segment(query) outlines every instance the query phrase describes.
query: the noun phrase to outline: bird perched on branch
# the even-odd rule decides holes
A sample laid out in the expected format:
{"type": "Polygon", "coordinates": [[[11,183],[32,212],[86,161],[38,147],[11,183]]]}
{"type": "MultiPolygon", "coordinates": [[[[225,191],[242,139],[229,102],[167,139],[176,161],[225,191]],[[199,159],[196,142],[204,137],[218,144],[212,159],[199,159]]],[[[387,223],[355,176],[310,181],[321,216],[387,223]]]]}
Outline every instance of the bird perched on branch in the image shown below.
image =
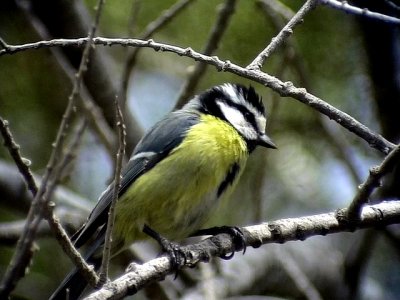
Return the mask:
{"type": "MultiPolygon", "coordinates": [[[[277,148],[265,132],[266,118],[263,102],[252,87],[248,88],[238,84],[224,84],[210,89],[194,97],[182,109],[172,112],[152,127],[139,142],[122,174],[121,186],[115,210],[115,222],[112,235],[112,253],[115,254],[132,243],[150,237],[156,239],[164,250],[169,252],[173,258],[176,250],[168,240],[181,240],[198,231],[208,218],[210,214],[223,199],[228,197],[231,191],[236,184],[245,166],[248,156],[258,145],[269,148],[277,148]]],[[[112,200],[113,184],[101,195],[97,204],[89,216],[87,221],[72,237],[75,247],[79,248],[89,243],[85,258],[98,269],[101,259],[101,251],[104,241],[109,209],[112,200]]],[[[75,269],[70,273],[50,298],[55,299],[77,299],[86,285],[82,275],[75,269]]],[[[224,232],[229,227],[221,227],[224,232]]]]}

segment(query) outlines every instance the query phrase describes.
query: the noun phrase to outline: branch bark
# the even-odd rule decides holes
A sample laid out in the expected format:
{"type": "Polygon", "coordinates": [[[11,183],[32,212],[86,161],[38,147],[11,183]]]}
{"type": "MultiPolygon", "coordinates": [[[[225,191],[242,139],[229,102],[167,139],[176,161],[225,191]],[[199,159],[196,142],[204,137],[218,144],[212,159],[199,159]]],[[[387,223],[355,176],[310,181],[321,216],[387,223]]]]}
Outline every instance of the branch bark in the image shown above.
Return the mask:
{"type": "MultiPolygon", "coordinates": [[[[138,47],[152,48],[156,51],[167,52],[171,52],[181,56],[189,57],[197,61],[200,61],[216,67],[218,71],[229,72],[254,81],[259,83],[271,89],[283,97],[291,97],[311,107],[335,121],[351,132],[368,142],[370,146],[387,155],[396,145],[388,141],[381,136],[373,132],[367,127],[346,113],[334,107],[311,93],[308,93],[306,89],[297,87],[290,81],[284,82],[273,76],[259,70],[250,70],[230,62],[231,61],[224,61],[215,56],[210,57],[199,53],[190,48],[184,48],[156,42],[152,40],[145,41],[134,39],[119,39],[97,37],[93,39],[93,44],[109,46],[116,45],[138,47]]],[[[8,45],[6,49],[0,50],[0,56],[27,50],[52,47],[83,46],[87,43],[88,38],[80,38],[76,39],[56,39],[49,41],[44,41],[16,46],[8,45]]]]}
{"type": "MultiPolygon", "coordinates": [[[[246,245],[256,248],[268,243],[284,243],[290,241],[302,241],[312,236],[323,235],[356,230],[353,226],[339,222],[336,217],[336,212],[328,213],[304,217],[284,219],[262,224],[244,227],[242,229],[245,235],[246,245]]],[[[164,255],[143,264],[132,264],[128,273],[107,284],[101,289],[94,292],[85,298],[86,300],[115,299],[120,299],[125,296],[134,294],[146,285],[154,281],[163,279],[169,274],[173,273],[172,267],[168,256],[164,255]]],[[[185,264],[187,266],[192,266],[200,262],[208,262],[210,258],[225,255],[233,251],[241,251],[242,249],[236,248],[229,235],[223,234],[206,239],[196,244],[183,247],[188,259],[185,264]]],[[[400,222],[400,201],[388,201],[375,205],[363,207],[361,219],[357,229],[374,227],[379,229],[383,226],[400,222]]]]}

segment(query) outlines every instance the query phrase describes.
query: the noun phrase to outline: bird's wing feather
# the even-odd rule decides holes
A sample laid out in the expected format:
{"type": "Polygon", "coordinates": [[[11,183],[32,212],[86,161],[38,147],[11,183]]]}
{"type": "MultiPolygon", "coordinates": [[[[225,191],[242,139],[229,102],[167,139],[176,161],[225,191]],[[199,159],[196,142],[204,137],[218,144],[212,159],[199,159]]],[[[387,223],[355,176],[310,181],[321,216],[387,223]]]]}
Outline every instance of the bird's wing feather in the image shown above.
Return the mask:
{"type": "MultiPolygon", "coordinates": [[[[140,176],[149,170],[168,155],[171,151],[181,143],[188,129],[198,122],[199,115],[195,113],[178,111],[170,114],[165,118],[157,123],[142,139],[136,147],[129,162],[122,172],[121,187],[119,191],[119,197],[122,196],[132,183],[140,176]]],[[[91,236],[95,233],[97,229],[107,223],[108,213],[109,207],[112,200],[113,186],[113,182],[100,197],[98,202],[89,216],[87,221],[72,237],[76,247],[78,248],[85,244],[91,236]]]]}

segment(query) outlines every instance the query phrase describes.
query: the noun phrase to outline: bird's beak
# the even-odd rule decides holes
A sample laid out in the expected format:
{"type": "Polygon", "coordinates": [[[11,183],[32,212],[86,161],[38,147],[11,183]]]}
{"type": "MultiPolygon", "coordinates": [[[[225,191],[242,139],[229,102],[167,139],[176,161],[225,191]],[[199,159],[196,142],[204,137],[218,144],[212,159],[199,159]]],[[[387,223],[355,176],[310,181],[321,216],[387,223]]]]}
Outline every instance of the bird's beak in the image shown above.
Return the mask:
{"type": "Polygon", "coordinates": [[[259,136],[258,143],[256,143],[260,146],[262,146],[268,148],[277,149],[277,147],[271,139],[265,134],[263,134],[259,136]]]}

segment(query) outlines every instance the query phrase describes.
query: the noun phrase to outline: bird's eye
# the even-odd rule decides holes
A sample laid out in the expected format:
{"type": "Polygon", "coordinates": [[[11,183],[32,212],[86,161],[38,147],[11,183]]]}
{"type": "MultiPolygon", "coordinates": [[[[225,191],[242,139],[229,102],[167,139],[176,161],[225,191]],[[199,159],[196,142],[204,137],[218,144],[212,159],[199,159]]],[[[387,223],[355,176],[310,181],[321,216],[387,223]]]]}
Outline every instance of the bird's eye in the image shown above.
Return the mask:
{"type": "Polygon", "coordinates": [[[245,112],[244,115],[245,119],[247,119],[251,118],[251,113],[249,112],[245,112]]]}

